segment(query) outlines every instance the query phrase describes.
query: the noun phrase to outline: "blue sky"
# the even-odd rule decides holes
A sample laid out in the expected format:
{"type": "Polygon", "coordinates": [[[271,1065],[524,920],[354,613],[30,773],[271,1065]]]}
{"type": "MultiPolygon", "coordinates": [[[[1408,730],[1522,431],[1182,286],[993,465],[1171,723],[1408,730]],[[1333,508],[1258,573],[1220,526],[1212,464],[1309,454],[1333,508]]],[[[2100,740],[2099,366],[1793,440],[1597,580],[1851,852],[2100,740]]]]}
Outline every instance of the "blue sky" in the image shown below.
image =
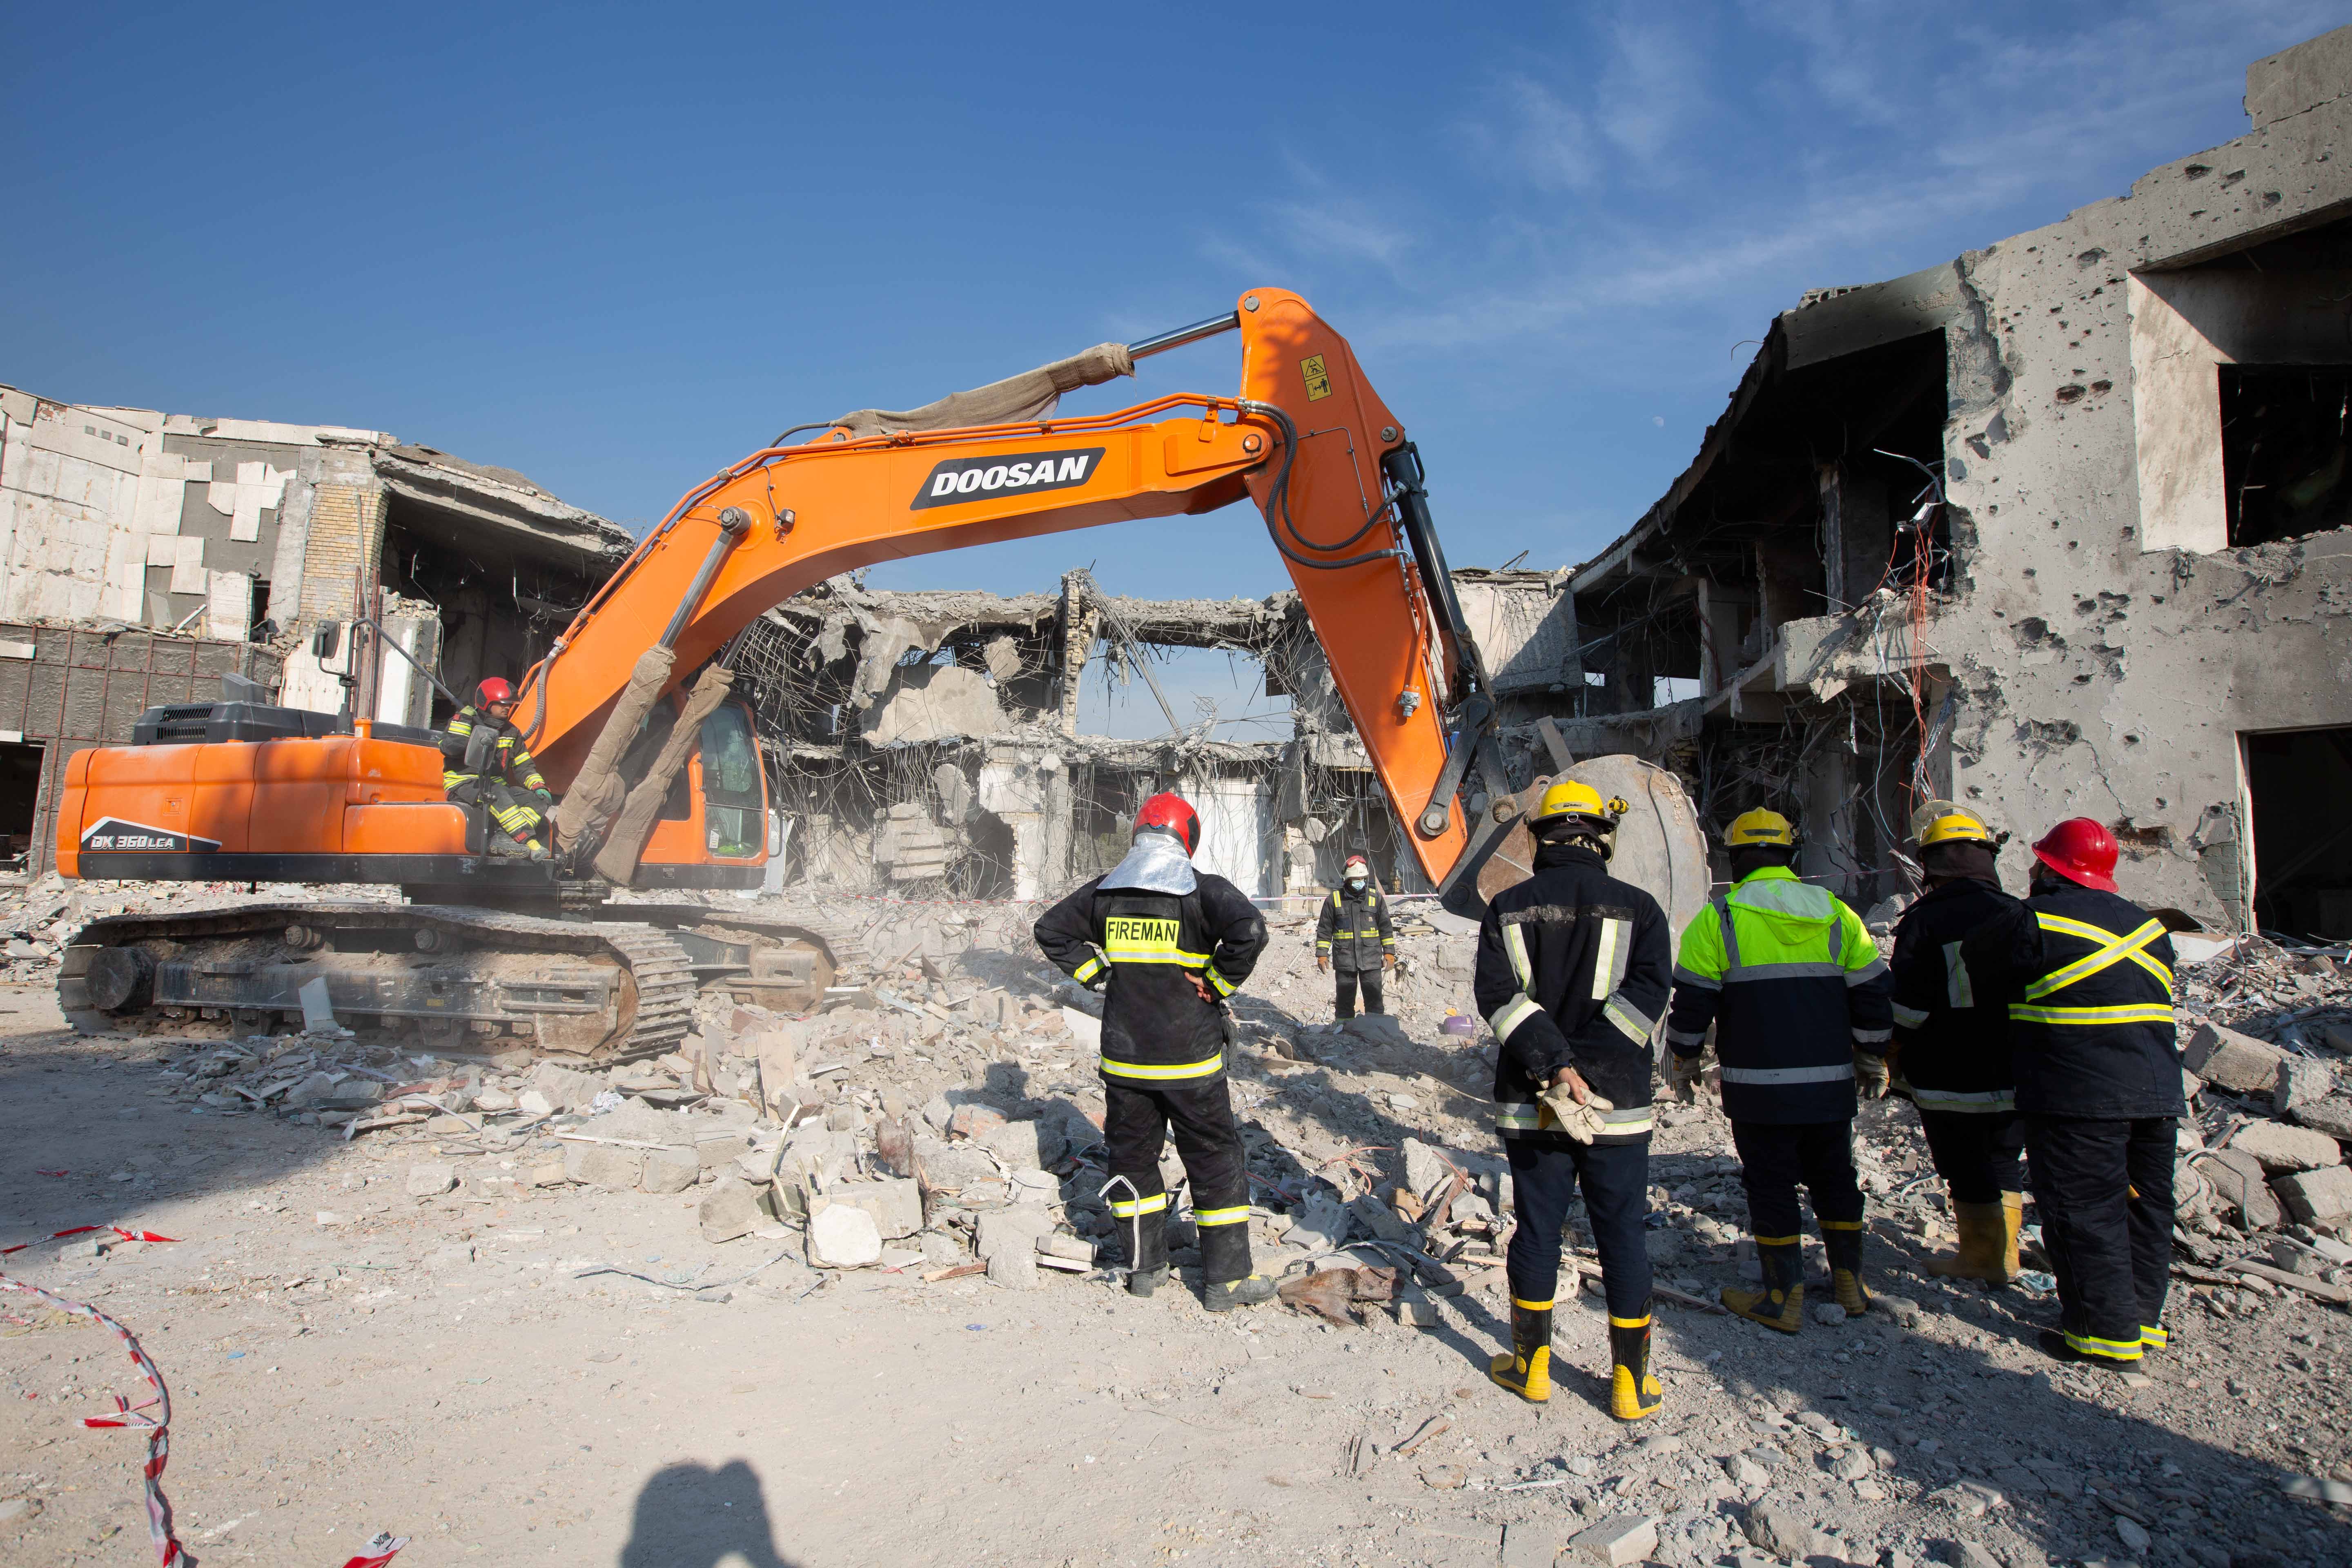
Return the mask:
{"type": "MultiPolygon", "coordinates": [[[[0,212],[7,215],[0,380],[63,399],[371,426],[526,472],[564,498],[641,528],[696,480],[790,426],[865,405],[905,406],[1109,339],[1127,340],[1219,311],[1252,285],[1297,288],[1343,331],[1423,449],[1454,563],[1574,563],[1614,537],[1683,468],[1770,316],[1806,289],[1899,275],[2116,194],[2149,165],[2241,134],[2243,65],[2347,19],[2347,7],[2301,2],[1923,6],[1765,0],[1759,3],[1537,6],[502,8],[19,9],[0,67],[0,212]]],[[[1286,581],[1253,510],[1194,522],[1134,525],[885,567],[887,584],[1031,589],[1083,563],[1114,593],[1262,595],[1286,581]]],[[[1231,339],[1147,361],[1144,375],[1066,404],[1091,411],[1177,389],[1232,391],[1231,339]]]]}

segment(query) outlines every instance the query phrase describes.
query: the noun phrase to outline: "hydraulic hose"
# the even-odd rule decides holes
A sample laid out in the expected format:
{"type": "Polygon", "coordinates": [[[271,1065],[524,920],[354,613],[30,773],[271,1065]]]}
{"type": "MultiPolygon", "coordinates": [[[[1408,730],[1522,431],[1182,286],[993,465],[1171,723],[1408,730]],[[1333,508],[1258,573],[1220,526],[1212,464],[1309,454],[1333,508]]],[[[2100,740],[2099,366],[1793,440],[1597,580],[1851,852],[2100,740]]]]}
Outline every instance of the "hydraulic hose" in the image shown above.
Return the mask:
{"type": "Polygon", "coordinates": [[[1283,537],[1286,530],[1304,549],[1325,552],[1344,549],[1359,542],[1380,521],[1381,511],[1376,510],[1365,524],[1347,539],[1326,546],[1307,540],[1297,530],[1290,513],[1287,487],[1298,440],[1295,424],[1285,411],[1276,405],[1239,398],[1235,405],[1244,412],[1265,416],[1275,422],[1282,431],[1283,456],[1268,492],[1265,513],[1268,532],[1281,555],[1296,564],[1316,570],[1336,570],[1386,559],[1401,559],[1404,552],[1392,548],[1366,552],[1337,560],[1318,560],[1294,551],[1283,537]]]}

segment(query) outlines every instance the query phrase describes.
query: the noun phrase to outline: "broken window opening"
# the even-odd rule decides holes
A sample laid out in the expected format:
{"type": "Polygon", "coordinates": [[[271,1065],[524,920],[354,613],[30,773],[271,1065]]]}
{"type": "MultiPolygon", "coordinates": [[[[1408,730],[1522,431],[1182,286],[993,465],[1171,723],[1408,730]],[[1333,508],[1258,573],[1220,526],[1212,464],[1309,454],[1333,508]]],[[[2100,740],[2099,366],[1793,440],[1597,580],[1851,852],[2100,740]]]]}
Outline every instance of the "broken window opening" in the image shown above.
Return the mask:
{"type": "Polygon", "coordinates": [[[2341,728],[2247,734],[2242,737],[2252,819],[2256,925],[2263,930],[2330,941],[2352,938],[2352,729],[2341,728]]]}
{"type": "Polygon", "coordinates": [[[0,742],[0,870],[20,872],[26,868],[34,842],[46,747],[38,742],[0,742]]]}
{"type": "Polygon", "coordinates": [[[2224,364],[2218,367],[2228,542],[2232,548],[2267,543],[2338,529],[2352,523],[2352,475],[2347,474],[2347,435],[2352,429],[2352,365],[2263,366],[2224,364]]]}

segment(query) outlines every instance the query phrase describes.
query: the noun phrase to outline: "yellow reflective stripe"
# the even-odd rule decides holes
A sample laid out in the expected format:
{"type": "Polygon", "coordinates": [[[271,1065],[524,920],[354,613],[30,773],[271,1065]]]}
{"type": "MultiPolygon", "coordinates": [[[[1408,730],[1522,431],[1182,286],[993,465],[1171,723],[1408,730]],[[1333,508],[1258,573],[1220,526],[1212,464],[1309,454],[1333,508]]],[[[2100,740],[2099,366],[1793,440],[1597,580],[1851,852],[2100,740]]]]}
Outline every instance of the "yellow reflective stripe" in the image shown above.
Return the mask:
{"type": "Polygon", "coordinates": [[[1489,1016],[1489,1022],[1499,1040],[1507,1040],[1514,1030],[1529,1017],[1539,1014],[1542,1010],[1538,1005],[1523,993],[1516,993],[1489,1016]]]}
{"type": "Polygon", "coordinates": [[[1318,950],[1328,952],[1331,944],[1329,941],[1325,939],[1318,939],[1316,945],[1318,950]]]}
{"type": "Polygon", "coordinates": [[[1238,987],[1233,983],[1227,981],[1216,968],[1211,967],[1206,973],[1208,981],[1212,986],[1221,996],[1231,996],[1238,987]]]}
{"type": "Polygon", "coordinates": [[[1633,1329],[1649,1326],[1653,1321],[1653,1315],[1645,1314],[1638,1318],[1621,1318],[1613,1314],[1610,1315],[1609,1321],[1612,1327],[1622,1329],[1633,1329]]]}
{"type": "Polygon", "coordinates": [[[1952,1007],[1973,1007],[1974,1001],[1970,976],[1961,957],[1961,942],[1945,943],[1943,949],[1947,975],[1948,1000],[1952,1007]]]}
{"type": "Polygon", "coordinates": [[[2174,978],[2169,970],[2138,950],[2165,933],[2161,922],[2151,920],[2133,932],[2120,936],[2092,925],[2037,911],[2037,919],[2042,928],[2094,941],[2099,947],[2092,953],[2027,985],[2024,994],[2028,1001],[2038,998],[2099,973],[2125,959],[2130,959],[2158,979],[2170,994],[2174,978]]]}
{"type": "Polygon", "coordinates": [[[1555,1303],[1553,1300],[1547,1300],[1540,1301],[1526,1300],[1513,1296],[1511,1305],[1521,1310],[1534,1311],[1552,1310],[1555,1303]]]}
{"type": "Polygon", "coordinates": [[[1524,939],[1524,925],[1509,922],[1502,927],[1503,942],[1515,975],[1523,991],[1532,985],[1532,971],[1524,939]]]}
{"type": "Polygon", "coordinates": [[[1149,1197],[1132,1201],[1116,1200],[1110,1204],[1110,1212],[1116,1218],[1130,1218],[1165,1210],[1169,1202],[1168,1194],[1161,1193],[1149,1197]]]}
{"type": "Polygon", "coordinates": [[[2143,1325],[2141,1342],[2146,1348],[2166,1348],[2168,1344],[2168,1333],[2161,1326],[2143,1325]]]}
{"type": "Polygon", "coordinates": [[[1864,1228],[1864,1221],[1843,1222],[1826,1219],[1822,1219],[1818,1222],[1824,1230],[1859,1231],[1864,1228]]]}
{"type": "Polygon", "coordinates": [[[2142,1341],[2113,1342],[2069,1332],[2063,1334],[2064,1342],[2077,1352],[2118,1361],[2138,1361],[2142,1354],[2142,1341]]]}
{"type": "Polygon", "coordinates": [[[1213,1075],[1223,1068],[1223,1057],[1221,1053],[1204,1061],[1171,1065],[1122,1063],[1105,1058],[1099,1059],[1100,1069],[1108,1074],[1144,1080],[1171,1080],[1213,1075]]]}
{"type": "Polygon", "coordinates": [[[1213,1209],[1195,1209],[1193,1216],[1196,1226],[1204,1226],[1228,1225],[1245,1222],[1249,1216],[1248,1206],[1244,1205],[1213,1209]]]}
{"type": "Polygon", "coordinates": [[[1616,962],[1622,931],[1631,926],[1629,921],[1614,919],[1603,919],[1601,922],[1600,944],[1594,960],[1591,996],[1595,1000],[1608,997],[1615,986],[1618,977],[1612,971],[1616,962]]]}
{"type": "Polygon", "coordinates": [[[1758,1235],[1753,1238],[1759,1246],[1774,1246],[1795,1245],[1800,1242],[1801,1237],[1797,1235],[1783,1237],[1768,1237],[1758,1235]]]}
{"type": "Polygon", "coordinates": [[[1210,964],[1213,955],[1173,949],[1139,949],[1106,944],[1105,952],[1112,963],[1169,963],[1198,968],[1210,964]]]}
{"type": "Polygon", "coordinates": [[[2173,1024],[2175,1020],[2174,1009],[2168,1005],[2158,1004],[2074,1007],[2035,1006],[2011,1003],[2007,1009],[2011,1020],[2088,1026],[2131,1023],[2173,1024]]]}
{"type": "Polygon", "coordinates": [[[1077,968],[1074,973],[1074,977],[1082,982],[1090,979],[1105,967],[1103,961],[1097,955],[1089,955],[1077,968]]]}
{"type": "Polygon", "coordinates": [[[1498,1131],[1532,1131],[1539,1129],[1545,1113],[1539,1105],[1524,1102],[1507,1102],[1498,1105],[1494,1122],[1498,1131]]]}
{"type": "Polygon", "coordinates": [[[1621,1136],[1651,1131],[1654,1125],[1653,1110],[1647,1106],[1622,1111],[1615,1110],[1601,1113],[1605,1129],[1599,1136],[1621,1136]]]}
{"type": "Polygon", "coordinates": [[[2000,1113],[2015,1110],[2014,1090],[2006,1089],[1977,1092],[1948,1091],[1921,1088],[1914,1084],[1912,1090],[1914,1104],[1919,1109],[1958,1113],[2000,1113]]]}
{"type": "Polygon", "coordinates": [[[1602,1012],[1609,1021],[1636,1045],[1645,1045],[1649,1042],[1654,1025],[1619,997],[1612,996],[1603,1005],[1602,1012]]]}
{"type": "Polygon", "coordinates": [[[1924,1026],[1931,1017],[1929,1013],[1896,1003],[1893,1005],[1893,1013],[1895,1023],[1903,1027],[1916,1029],[1924,1026]]]}

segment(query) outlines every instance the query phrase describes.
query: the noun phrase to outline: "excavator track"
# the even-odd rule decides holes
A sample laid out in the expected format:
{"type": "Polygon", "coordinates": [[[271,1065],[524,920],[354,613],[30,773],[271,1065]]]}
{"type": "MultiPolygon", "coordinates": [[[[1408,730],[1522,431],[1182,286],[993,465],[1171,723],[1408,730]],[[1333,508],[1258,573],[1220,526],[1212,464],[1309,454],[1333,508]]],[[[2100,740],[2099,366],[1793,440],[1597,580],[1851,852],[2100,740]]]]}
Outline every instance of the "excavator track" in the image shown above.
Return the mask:
{"type": "Polygon", "coordinates": [[[602,1064],[657,1056],[676,1048],[692,1026],[698,987],[694,962],[673,934],[647,921],[565,920],[457,906],[374,903],[274,903],[202,912],[119,916],[90,922],[66,951],[59,981],[59,1005],[78,1029],[254,1029],[301,1015],[301,985],[324,977],[339,1022],[443,1051],[530,1049],[538,1056],[602,1064]]]}

